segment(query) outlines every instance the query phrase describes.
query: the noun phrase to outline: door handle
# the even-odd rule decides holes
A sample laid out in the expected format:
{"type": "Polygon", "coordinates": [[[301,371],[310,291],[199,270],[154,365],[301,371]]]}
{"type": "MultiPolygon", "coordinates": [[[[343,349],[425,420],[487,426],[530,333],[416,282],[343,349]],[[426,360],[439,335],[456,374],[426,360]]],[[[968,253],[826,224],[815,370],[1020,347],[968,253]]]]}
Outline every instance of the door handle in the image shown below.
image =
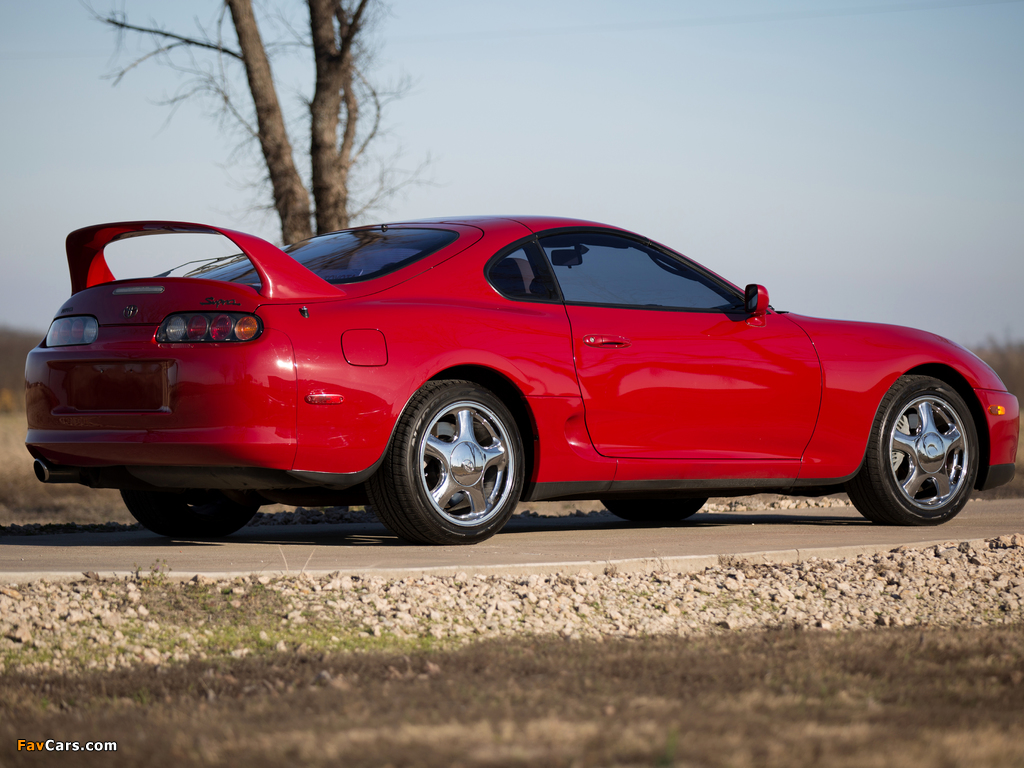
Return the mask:
{"type": "Polygon", "coordinates": [[[599,348],[623,348],[631,346],[631,341],[625,337],[608,335],[589,335],[584,337],[583,341],[586,345],[599,348]]]}

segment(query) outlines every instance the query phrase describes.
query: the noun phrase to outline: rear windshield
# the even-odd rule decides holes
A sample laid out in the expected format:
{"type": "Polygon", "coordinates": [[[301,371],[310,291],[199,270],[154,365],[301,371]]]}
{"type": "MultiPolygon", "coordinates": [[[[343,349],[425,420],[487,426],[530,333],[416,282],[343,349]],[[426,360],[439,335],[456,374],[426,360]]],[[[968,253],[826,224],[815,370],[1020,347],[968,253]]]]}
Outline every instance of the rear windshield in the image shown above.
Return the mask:
{"type": "MultiPolygon", "coordinates": [[[[427,256],[454,242],[459,235],[455,232],[437,229],[373,229],[348,230],[315,237],[284,248],[292,258],[328,282],[334,284],[343,284],[363,281],[389,273],[427,256]]],[[[259,277],[245,255],[237,254],[200,267],[188,272],[184,276],[255,285],[260,285],[259,277]]]]}

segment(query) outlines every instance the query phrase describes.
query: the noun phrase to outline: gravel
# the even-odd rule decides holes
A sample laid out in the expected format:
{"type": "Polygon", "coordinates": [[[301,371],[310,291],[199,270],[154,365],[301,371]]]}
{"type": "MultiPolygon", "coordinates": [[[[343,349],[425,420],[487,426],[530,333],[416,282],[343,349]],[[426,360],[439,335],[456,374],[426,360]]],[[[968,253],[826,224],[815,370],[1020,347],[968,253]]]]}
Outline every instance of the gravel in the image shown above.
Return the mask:
{"type": "Polygon", "coordinates": [[[545,576],[480,576],[469,573],[388,580],[376,577],[249,576],[215,582],[198,575],[189,582],[173,582],[163,574],[106,580],[92,574],[78,582],[38,582],[0,587],[0,670],[80,670],[168,664],[222,654],[238,658],[254,653],[341,649],[371,638],[447,643],[522,633],[572,638],[638,637],[667,634],[692,635],[783,627],[841,631],[897,626],[978,626],[1021,623],[1024,618],[1024,535],[1016,534],[983,541],[950,542],[922,549],[906,546],[885,553],[840,560],[810,560],[794,565],[754,565],[735,558],[697,573],[606,574],[597,576],[566,571],[545,576]],[[224,650],[222,626],[187,620],[180,601],[191,601],[212,617],[211,600],[219,600],[217,610],[243,610],[243,600],[256,590],[272,598],[273,609],[225,620],[236,646],[224,650]]]}

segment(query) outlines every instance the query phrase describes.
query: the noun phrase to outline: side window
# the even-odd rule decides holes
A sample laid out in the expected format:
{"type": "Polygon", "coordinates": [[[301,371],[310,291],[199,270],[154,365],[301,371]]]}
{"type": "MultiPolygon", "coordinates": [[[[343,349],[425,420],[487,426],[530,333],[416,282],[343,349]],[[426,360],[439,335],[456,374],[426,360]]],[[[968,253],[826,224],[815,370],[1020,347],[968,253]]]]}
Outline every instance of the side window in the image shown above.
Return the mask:
{"type": "Polygon", "coordinates": [[[556,293],[546,265],[536,248],[531,242],[522,247],[508,253],[490,266],[486,275],[492,286],[502,294],[510,298],[532,300],[548,300],[556,298],[556,293]]]}
{"type": "Polygon", "coordinates": [[[624,237],[599,233],[572,233],[541,238],[540,243],[551,264],[565,300],[569,303],[602,304],[705,310],[725,310],[742,306],[742,297],[677,257],[624,237]]]}

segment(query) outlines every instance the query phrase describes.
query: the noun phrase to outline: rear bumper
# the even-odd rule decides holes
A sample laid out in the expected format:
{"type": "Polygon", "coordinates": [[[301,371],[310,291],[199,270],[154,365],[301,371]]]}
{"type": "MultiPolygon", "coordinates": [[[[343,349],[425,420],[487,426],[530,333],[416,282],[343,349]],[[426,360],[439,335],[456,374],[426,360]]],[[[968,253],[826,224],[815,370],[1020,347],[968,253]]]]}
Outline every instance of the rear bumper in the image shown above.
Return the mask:
{"type": "Polygon", "coordinates": [[[318,488],[330,491],[342,491],[364,482],[373,474],[377,466],[356,473],[330,473],[280,470],[256,467],[202,466],[106,466],[90,467],[55,465],[45,459],[37,458],[34,469],[37,477],[42,483],[75,483],[94,488],[106,488],[138,490],[167,490],[196,488],[247,491],[302,489],[318,488]]]}
{"type": "Polygon", "coordinates": [[[196,430],[180,429],[127,430],[123,429],[62,430],[28,429],[26,445],[33,458],[43,458],[56,465],[91,467],[116,465],[163,466],[249,466],[286,470],[292,468],[295,452],[294,437],[280,435],[276,429],[264,427],[221,427],[196,430]]]}
{"type": "Polygon", "coordinates": [[[107,332],[108,343],[76,348],[34,349],[26,363],[27,448],[33,456],[63,466],[257,467],[282,470],[292,469],[296,448],[296,379],[292,346],[286,335],[269,330],[251,344],[159,345],[152,341],[152,333],[126,338],[127,331],[107,332]]]}

